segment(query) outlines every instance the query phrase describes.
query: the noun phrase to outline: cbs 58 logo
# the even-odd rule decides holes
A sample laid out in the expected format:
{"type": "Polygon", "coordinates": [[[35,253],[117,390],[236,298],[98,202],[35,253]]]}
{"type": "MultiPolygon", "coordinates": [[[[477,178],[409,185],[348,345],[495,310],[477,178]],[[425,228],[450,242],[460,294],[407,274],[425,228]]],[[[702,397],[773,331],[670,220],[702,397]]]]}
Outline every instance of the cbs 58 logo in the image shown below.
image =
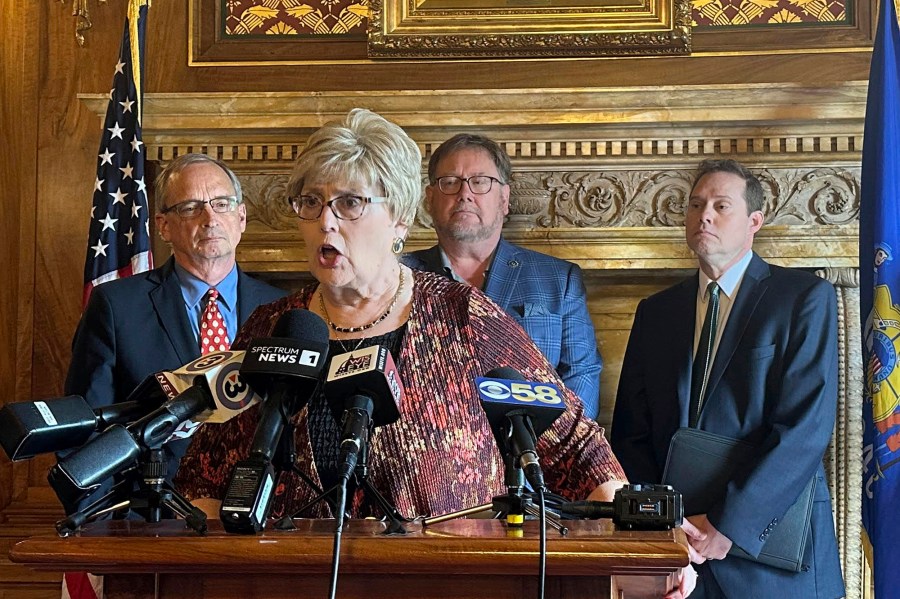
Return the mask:
{"type": "Polygon", "coordinates": [[[531,382],[516,381],[503,379],[479,378],[478,383],[479,392],[487,398],[498,401],[512,401],[524,403],[539,403],[547,405],[560,405],[564,403],[557,387],[551,384],[538,384],[531,382]]]}

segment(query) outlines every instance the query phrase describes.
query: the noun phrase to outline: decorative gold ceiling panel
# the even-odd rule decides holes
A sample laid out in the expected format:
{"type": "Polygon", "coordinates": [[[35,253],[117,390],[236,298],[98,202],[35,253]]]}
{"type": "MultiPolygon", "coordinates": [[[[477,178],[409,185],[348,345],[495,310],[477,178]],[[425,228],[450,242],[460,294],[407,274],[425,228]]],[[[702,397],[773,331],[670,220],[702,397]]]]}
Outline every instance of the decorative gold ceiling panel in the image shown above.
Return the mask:
{"type": "MultiPolygon", "coordinates": [[[[225,35],[230,37],[282,35],[291,36],[352,35],[365,36],[370,12],[368,0],[221,0],[222,21],[225,35]]],[[[848,0],[691,0],[691,24],[701,29],[708,27],[777,26],[814,23],[831,24],[848,23],[848,0]]]]}

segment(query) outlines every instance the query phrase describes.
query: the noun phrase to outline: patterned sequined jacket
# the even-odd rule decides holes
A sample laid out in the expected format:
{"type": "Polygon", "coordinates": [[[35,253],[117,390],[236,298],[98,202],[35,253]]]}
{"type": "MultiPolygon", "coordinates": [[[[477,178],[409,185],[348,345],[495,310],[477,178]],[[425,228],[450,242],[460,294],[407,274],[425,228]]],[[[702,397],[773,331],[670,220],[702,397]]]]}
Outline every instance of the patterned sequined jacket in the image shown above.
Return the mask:
{"type": "MultiPolygon", "coordinates": [[[[394,357],[405,388],[398,422],[375,429],[370,445],[369,480],[404,516],[438,515],[490,502],[492,497],[505,492],[502,459],[477,395],[474,379],[501,365],[518,369],[528,380],[549,381],[562,388],[561,380],[523,330],[507,314],[478,290],[431,273],[415,272],[412,307],[399,355],[394,357]]],[[[539,439],[537,447],[548,488],[571,499],[584,498],[605,480],[627,480],[598,423],[584,417],[582,404],[571,391],[563,389],[567,410],[539,439]]],[[[196,434],[179,470],[175,485],[190,498],[223,498],[235,462],[247,455],[259,412],[255,406],[223,425],[206,425],[196,434]]],[[[288,310],[307,307],[316,285],[312,285],[291,296],[259,308],[245,324],[234,343],[236,350],[246,345],[250,338],[268,336],[279,316],[288,310]]],[[[277,487],[273,515],[291,513],[317,494],[294,472],[283,472],[277,487]]],[[[312,453],[304,407],[293,417],[298,469],[313,481],[319,481],[312,453]]],[[[360,490],[352,500],[354,516],[379,514],[360,490]]],[[[317,517],[331,516],[326,503],[320,502],[304,516],[317,517]]]]}

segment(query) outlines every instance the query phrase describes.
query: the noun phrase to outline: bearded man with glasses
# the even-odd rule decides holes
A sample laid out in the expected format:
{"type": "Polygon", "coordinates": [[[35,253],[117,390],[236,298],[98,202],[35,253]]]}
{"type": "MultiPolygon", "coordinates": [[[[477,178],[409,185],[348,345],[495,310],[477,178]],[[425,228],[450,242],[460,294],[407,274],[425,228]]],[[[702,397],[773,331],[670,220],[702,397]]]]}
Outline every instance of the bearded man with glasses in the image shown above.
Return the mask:
{"type": "Polygon", "coordinates": [[[580,268],[572,263],[514,245],[502,238],[502,226],[509,209],[511,166],[509,157],[503,148],[493,140],[479,135],[459,134],[442,143],[431,156],[428,167],[429,184],[426,188],[425,209],[431,217],[438,239],[437,246],[407,254],[403,262],[412,268],[434,272],[479,288],[518,322],[554,367],[566,385],[578,395],[589,418],[596,418],[599,411],[599,380],[602,364],[589,311],[580,268]]]}
{"type": "MultiPolygon", "coordinates": [[[[252,278],[241,271],[236,264],[235,251],[246,225],[246,210],[238,177],[222,162],[202,154],[186,154],[175,159],[161,172],[155,183],[155,198],[158,209],[155,222],[160,237],[170,245],[173,255],[158,269],[105,283],[93,290],[73,340],[72,355],[64,392],[83,396],[94,409],[124,401],[145,377],[159,371],[173,370],[211,351],[226,349],[240,326],[257,307],[286,295],[284,291],[252,278]],[[217,314],[213,319],[226,333],[221,336],[203,326],[204,319],[209,322],[211,311],[217,314]]],[[[170,476],[174,473],[189,440],[167,442],[170,476]]]]}

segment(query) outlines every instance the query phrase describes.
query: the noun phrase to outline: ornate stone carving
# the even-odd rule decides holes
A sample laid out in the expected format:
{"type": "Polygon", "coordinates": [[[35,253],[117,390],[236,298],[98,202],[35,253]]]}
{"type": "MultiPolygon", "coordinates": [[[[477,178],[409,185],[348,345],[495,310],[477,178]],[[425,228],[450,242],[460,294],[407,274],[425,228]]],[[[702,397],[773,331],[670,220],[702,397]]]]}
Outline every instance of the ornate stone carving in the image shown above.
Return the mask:
{"type": "MultiPolygon", "coordinates": [[[[855,268],[843,267],[839,268],[826,267],[826,268],[817,270],[816,275],[832,283],[836,287],[859,288],[859,269],[855,268]]],[[[856,312],[860,311],[857,305],[856,312]]]]}
{"type": "MultiPolygon", "coordinates": [[[[598,172],[529,172],[515,174],[512,185],[510,214],[531,217],[524,226],[544,228],[571,227],[583,228],[602,227],[682,227],[693,173],[688,170],[609,170],[598,172]]],[[[842,169],[826,167],[806,169],[766,169],[758,172],[766,192],[765,212],[768,224],[789,225],[840,225],[855,222],[858,218],[859,169],[842,169]]]]}
{"type": "Polygon", "coordinates": [[[766,213],[768,223],[789,225],[796,224],[813,224],[836,225],[846,224],[858,220],[859,206],[859,169],[816,168],[808,170],[784,169],[768,169],[760,173],[760,178],[767,190],[766,213]]]}
{"type": "Polygon", "coordinates": [[[288,175],[255,174],[251,175],[239,175],[245,202],[248,207],[248,223],[258,222],[267,228],[274,230],[290,230],[296,226],[296,216],[287,205],[286,198],[286,187],[289,179],[288,175]]]}
{"type": "MultiPolygon", "coordinates": [[[[612,170],[600,172],[528,172],[516,174],[511,182],[510,225],[516,228],[539,228],[678,227],[683,225],[685,209],[693,171],[612,170]]],[[[768,169],[758,172],[766,193],[765,211],[769,225],[841,225],[855,222],[858,218],[859,169],[839,169],[827,167],[808,169],[768,169]]],[[[249,218],[273,230],[293,229],[294,218],[284,201],[288,176],[283,174],[241,174],[245,200],[249,207],[249,218]]]]}

